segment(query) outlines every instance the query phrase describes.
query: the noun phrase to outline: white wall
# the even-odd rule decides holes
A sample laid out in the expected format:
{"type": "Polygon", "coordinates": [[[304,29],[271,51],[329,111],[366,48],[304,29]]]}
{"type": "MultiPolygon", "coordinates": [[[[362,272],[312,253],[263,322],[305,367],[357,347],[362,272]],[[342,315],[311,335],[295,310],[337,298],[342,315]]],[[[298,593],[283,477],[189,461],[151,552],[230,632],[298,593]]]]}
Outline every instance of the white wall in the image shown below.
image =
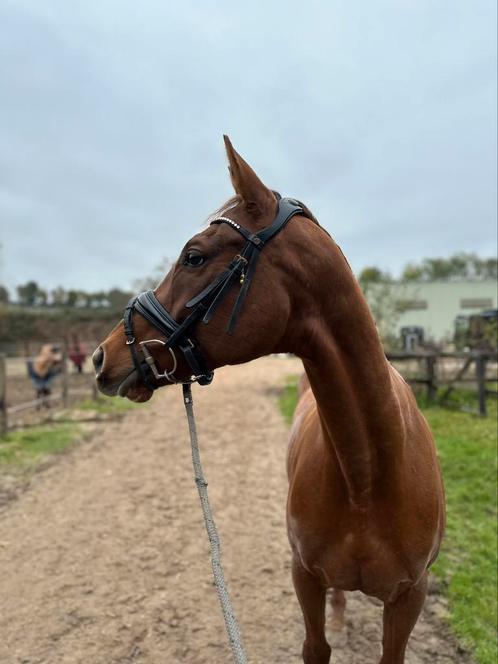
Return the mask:
{"type": "Polygon", "coordinates": [[[409,326],[418,326],[423,327],[426,339],[433,339],[437,341],[453,338],[455,318],[459,315],[472,315],[491,308],[498,308],[497,282],[492,280],[469,282],[438,282],[407,284],[393,284],[391,288],[393,297],[401,301],[413,300],[427,303],[427,308],[421,309],[408,310],[401,314],[396,323],[396,333],[399,334],[402,327],[409,326]],[[490,301],[490,305],[474,307],[463,307],[462,300],[482,299],[490,301]]]}

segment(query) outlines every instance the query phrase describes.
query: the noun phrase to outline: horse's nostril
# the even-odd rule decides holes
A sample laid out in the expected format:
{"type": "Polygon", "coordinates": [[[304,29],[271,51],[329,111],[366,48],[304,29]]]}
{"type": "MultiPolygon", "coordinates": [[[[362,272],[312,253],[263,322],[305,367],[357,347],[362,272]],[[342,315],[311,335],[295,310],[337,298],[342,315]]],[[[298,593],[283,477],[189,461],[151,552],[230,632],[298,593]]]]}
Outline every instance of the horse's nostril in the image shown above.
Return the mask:
{"type": "Polygon", "coordinates": [[[92,360],[97,376],[101,372],[104,360],[104,351],[100,345],[95,351],[92,356],[92,360]]]}

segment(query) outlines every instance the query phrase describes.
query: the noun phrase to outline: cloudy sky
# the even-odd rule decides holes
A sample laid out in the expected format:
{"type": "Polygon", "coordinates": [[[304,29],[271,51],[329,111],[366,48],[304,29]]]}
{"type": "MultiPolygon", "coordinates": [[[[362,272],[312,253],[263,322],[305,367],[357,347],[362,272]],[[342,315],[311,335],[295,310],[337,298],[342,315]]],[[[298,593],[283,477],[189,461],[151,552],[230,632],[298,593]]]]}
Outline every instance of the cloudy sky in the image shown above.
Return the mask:
{"type": "Polygon", "coordinates": [[[209,212],[231,195],[222,140],[224,131],[269,186],[304,200],[342,247],[356,271],[371,263],[396,272],[406,261],[466,250],[492,256],[496,251],[496,21],[494,0],[351,0],[236,2],[231,1],[107,0],[0,0],[0,279],[10,287],[34,277],[44,287],[128,288],[134,278],[149,274],[163,257],[175,257],[187,238],[196,232],[209,212]]]}

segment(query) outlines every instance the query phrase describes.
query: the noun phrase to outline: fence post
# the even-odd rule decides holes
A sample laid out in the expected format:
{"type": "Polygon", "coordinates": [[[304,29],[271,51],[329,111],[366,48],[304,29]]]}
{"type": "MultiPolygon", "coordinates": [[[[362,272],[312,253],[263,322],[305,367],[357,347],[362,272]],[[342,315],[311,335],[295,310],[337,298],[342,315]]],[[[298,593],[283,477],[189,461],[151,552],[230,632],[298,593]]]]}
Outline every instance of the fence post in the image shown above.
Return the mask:
{"type": "Polygon", "coordinates": [[[476,357],[476,374],[478,393],[479,414],[484,417],[487,415],[486,400],[486,386],[485,382],[486,378],[486,357],[480,353],[476,357]]]}
{"type": "Polygon", "coordinates": [[[95,379],[93,379],[91,384],[92,394],[92,400],[95,401],[99,401],[99,395],[95,379]]]}
{"type": "Polygon", "coordinates": [[[67,340],[64,340],[63,345],[62,375],[62,399],[63,407],[68,408],[69,385],[68,374],[68,347],[67,340]]]}
{"type": "Polygon", "coordinates": [[[7,431],[8,423],[7,416],[6,393],[6,357],[4,354],[0,354],[0,435],[4,435],[7,431]]]}
{"type": "Polygon", "coordinates": [[[437,389],[435,381],[435,372],[436,356],[432,355],[428,355],[426,359],[427,373],[427,398],[429,403],[434,402],[436,395],[437,389]]]}

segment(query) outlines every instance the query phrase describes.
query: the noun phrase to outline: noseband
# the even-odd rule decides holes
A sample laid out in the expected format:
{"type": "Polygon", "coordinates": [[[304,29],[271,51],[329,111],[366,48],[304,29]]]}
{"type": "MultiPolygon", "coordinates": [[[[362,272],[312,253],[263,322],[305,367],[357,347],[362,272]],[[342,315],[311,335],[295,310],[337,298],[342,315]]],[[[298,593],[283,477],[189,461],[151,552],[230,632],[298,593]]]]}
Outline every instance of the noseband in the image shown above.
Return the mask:
{"type": "Polygon", "coordinates": [[[195,325],[200,321],[205,324],[209,323],[221,302],[233,284],[238,281],[240,286],[227,327],[227,334],[232,334],[255,271],[259,255],[266,244],[279,233],[293,216],[304,213],[302,207],[293,199],[286,198],[278,200],[278,211],[273,223],[254,234],[230,218],[221,216],[214,219],[211,224],[226,224],[243,236],[246,242],[241,252],[234,257],[229,266],[214,279],[204,290],[187,302],[185,306],[193,311],[179,324],[158,300],[152,290],[146,291],[131,299],[124,311],[124,329],[134,366],[143,382],[149,389],[153,390],[160,386],[157,381],[164,379],[171,383],[188,383],[197,382],[202,385],[209,385],[213,378],[213,372],[208,369],[197,342],[192,333],[195,325]],[[165,341],[154,339],[139,342],[144,360],[139,359],[133,328],[133,312],[138,313],[162,334],[166,337],[165,341]],[[148,348],[147,344],[158,344],[169,350],[173,360],[173,369],[168,372],[160,373],[148,348]],[[174,375],[177,365],[176,349],[182,353],[192,372],[190,380],[177,380],[174,375]],[[151,373],[156,382],[149,380],[151,373]]]}

